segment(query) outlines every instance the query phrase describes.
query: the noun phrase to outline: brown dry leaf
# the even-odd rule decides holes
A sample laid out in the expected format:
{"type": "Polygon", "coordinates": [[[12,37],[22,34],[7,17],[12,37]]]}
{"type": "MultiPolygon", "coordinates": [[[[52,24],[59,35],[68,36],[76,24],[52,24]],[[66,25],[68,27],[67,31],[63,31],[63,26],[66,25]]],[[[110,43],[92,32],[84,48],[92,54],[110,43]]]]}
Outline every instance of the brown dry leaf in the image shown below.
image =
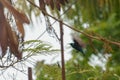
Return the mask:
{"type": "Polygon", "coordinates": [[[2,51],[2,55],[1,55],[3,58],[6,53],[7,48],[8,44],[7,36],[6,25],[4,21],[5,21],[5,18],[2,4],[0,2],[0,46],[2,51]]]}
{"type": "Polygon", "coordinates": [[[25,34],[23,26],[23,24],[17,20],[15,20],[16,22],[17,28],[19,32],[21,35],[22,41],[24,38],[25,34]]]}
{"type": "Polygon", "coordinates": [[[13,40],[15,41],[13,41],[15,45],[19,46],[19,42],[18,38],[19,38],[16,33],[15,31],[12,31],[13,40]]]}
{"type": "Polygon", "coordinates": [[[40,8],[41,9],[43,14],[45,15],[46,9],[45,8],[45,4],[44,0],[39,0],[39,4],[40,8]]]}
{"type": "Polygon", "coordinates": [[[68,0],[59,0],[62,5],[65,5],[65,3],[68,3],[68,0]]]}
{"type": "Polygon", "coordinates": [[[66,3],[68,3],[68,0],[65,0],[66,3]]]}
{"type": "Polygon", "coordinates": [[[54,7],[54,1],[52,0],[50,2],[50,6],[52,9],[53,11],[54,7]]]}
{"type": "Polygon", "coordinates": [[[29,20],[25,14],[19,12],[13,7],[12,6],[7,0],[0,0],[1,3],[11,12],[16,19],[22,23],[26,23],[29,24],[30,23],[29,20]]]}
{"type": "MultiPolygon", "coordinates": [[[[1,26],[4,24],[0,24],[0,42],[0,46],[2,50],[2,57],[6,54],[7,46],[8,46],[7,37],[6,27],[5,26],[1,26]]],[[[0,19],[0,23],[1,23],[1,17],[0,19]]]]}
{"type": "Polygon", "coordinates": [[[45,0],[45,3],[51,7],[52,9],[53,11],[54,9],[54,1],[52,0],[45,0]]]}
{"type": "Polygon", "coordinates": [[[56,6],[57,10],[59,10],[60,12],[61,5],[65,5],[65,3],[68,3],[68,0],[44,0],[45,2],[45,4],[49,5],[52,9],[53,11],[56,6]]]}
{"type": "Polygon", "coordinates": [[[55,4],[56,8],[60,11],[60,6],[61,8],[60,4],[60,1],[59,0],[55,0],[55,4]]]}
{"type": "MultiPolygon", "coordinates": [[[[15,55],[18,59],[21,59],[23,57],[21,56],[22,54],[19,50],[19,46],[18,35],[17,37],[16,32],[12,31],[12,30],[9,24],[8,23],[7,29],[9,41],[9,44],[10,50],[14,56],[15,55]]],[[[6,22],[6,24],[7,24],[7,23],[6,22]]]]}
{"type": "Polygon", "coordinates": [[[65,5],[65,0],[59,0],[59,2],[63,5],[65,5]]]}
{"type": "Polygon", "coordinates": [[[14,46],[12,46],[11,50],[14,55],[19,59],[22,59],[22,53],[19,49],[19,43],[18,36],[17,36],[15,31],[12,31],[12,34],[14,41],[10,43],[14,46]],[[15,45],[13,45],[13,44],[14,44],[15,45]]]}
{"type": "Polygon", "coordinates": [[[45,0],[45,3],[48,5],[50,5],[51,0],[45,0]]]}
{"type": "Polygon", "coordinates": [[[22,54],[21,53],[18,49],[19,45],[18,38],[15,32],[13,32],[9,24],[6,19],[4,13],[4,9],[3,11],[4,8],[1,3],[0,1],[0,43],[2,51],[2,58],[6,53],[7,48],[9,45],[10,49],[10,50],[13,54],[14,55],[19,59],[23,58],[22,57],[22,54]]]}

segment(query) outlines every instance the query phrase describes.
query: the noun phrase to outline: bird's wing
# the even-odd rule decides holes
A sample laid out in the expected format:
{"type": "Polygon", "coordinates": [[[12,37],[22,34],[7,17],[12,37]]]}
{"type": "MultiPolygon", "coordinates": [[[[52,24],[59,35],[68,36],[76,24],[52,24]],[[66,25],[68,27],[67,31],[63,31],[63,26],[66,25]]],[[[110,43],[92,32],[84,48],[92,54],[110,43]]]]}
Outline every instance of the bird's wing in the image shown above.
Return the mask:
{"type": "Polygon", "coordinates": [[[74,40],[73,38],[74,44],[79,46],[79,44],[77,40],[75,38],[74,40]]]}
{"type": "Polygon", "coordinates": [[[80,47],[85,47],[85,44],[79,37],[75,36],[74,35],[73,40],[76,44],[82,46],[80,47]]]}

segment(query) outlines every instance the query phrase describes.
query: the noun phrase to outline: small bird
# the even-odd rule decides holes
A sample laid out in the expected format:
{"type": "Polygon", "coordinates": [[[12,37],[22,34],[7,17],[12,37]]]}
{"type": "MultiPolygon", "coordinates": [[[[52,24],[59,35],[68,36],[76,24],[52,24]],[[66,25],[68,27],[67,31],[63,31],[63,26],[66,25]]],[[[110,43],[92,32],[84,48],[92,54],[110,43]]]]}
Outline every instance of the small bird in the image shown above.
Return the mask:
{"type": "Polygon", "coordinates": [[[71,46],[75,49],[79,51],[85,56],[85,54],[83,50],[84,46],[85,48],[85,43],[83,43],[83,42],[78,36],[74,35],[72,35],[73,39],[73,43],[70,43],[71,46]]]}

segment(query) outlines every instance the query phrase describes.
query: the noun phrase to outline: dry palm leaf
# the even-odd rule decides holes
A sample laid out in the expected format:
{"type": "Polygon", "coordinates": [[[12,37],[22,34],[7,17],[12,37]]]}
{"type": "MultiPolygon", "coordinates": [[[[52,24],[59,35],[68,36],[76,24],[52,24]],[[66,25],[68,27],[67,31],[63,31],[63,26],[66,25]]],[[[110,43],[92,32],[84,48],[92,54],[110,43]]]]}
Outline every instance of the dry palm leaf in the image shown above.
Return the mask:
{"type": "Polygon", "coordinates": [[[40,8],[42,11],[42,12],[44,15],[45,17],[46,8],[45,7],[46,5],[50,6],[53,11],[55,8],[60,11],[62,5],[65,5],[65,3],[68,3],[68,0],[39,0],[39,4],[40,8]]]}
{"type": "Polygon", "coordinates": [[[60,6],[61,8],[60,1],[59,0],[55,0],[55,4],[56,8],[60,11],[60,6]]]}
{"type": "Polygon", "coordinates": [[[22,41],[23,41],[24,36],[24,32],[23,23],[25,23],[29,24],[29,21],[25,14],[19,12],[13,7],[12,6],[8,1],[4,0],[0,0],[0,1],[4,6],[5,7],[12,13],[15,18],[16,23],[17,27],[18,30],[21,35],[22,41]]]}
{"type": "Polygon", "coordinates": [[[0,44],[2,52],[2,58],[6,53],[8,45],[10,47],[10,51],[19,59],[23,58],[21,56],[20,50],[19,52],[18,48],[19,44],[18,39],[16,35],[17,34],[13,32],[5,17],[2,4],[0,4],[0,44]]]}
{"type": "Polygon", "coordinates": [[[52,9],[54,9],[54,2],[55,1],[51,0],[49,4],[52,9]]]}
{"type": "Polygon", "coordinates": [[[2,54],[3,55],[0,55],[2,58],[6,53],[6,52],[8,44],[7,36],[6,25],[4,21],[5,21],[4,13],[2,4],[0,2],[0,45],[2,52],[1,50],[2,54]]]}
{"type": "Polygon", "coordinates": [[[59,0],[59,2],[63,5],[65,5],[65,0],[59,0]]]}
{"type": "Polygon", "coordinates": [[[15,31],[12,31],[11,27],[9,25],[7,28],[9,41],[9,45],[11,53],[17,57],[19,59],[23,58],[22,57],[22,54],[20,50],[19,49],[19,45],[18,36],[17,36],[15,31]]]}
{"type": "Polygon", "coordinates": [[[16,59],[21,59],[22,57],[22,53],[19,48],[19,38],[15,31],[13,31],[10,25],[7,21],[4,14],[4,7],[5,7],[12,13],[15,18],[16,23],[18,31],[23,35],[20,37],[24,38],[24,32],[23,23],[29,23],[29,20],[28,19],[24,14],[20,13],[15,9],[11,5],[8,1],[4,0],[0,0],[0,45],[2,52],[1,50],[2,54],[2,58],[6,53],[7,48],[8,46],[11,53],[12,54],[18,58],[16,59]]]}
{"type": "MultiPolygon", "coordinates": [[[[61,5],[65,5],[65,3],[68,3],[68,0],[44,0],[42,1],[46,1],[44,2],[52,8],[53,11],[56,6],[57,10],[59,10],[60,12],[61,5]]],[[[40,0],[40,1],[41,1],[42,0],[40,0]]]]}
{"type": "Polygon", "coordinates": [[[23,26],[23,24],[17,20],[15,20],[16,22],[18,32],[19,30],[20,36],[20,37],[22,40],[21,42],[25,41],[24,40],[23,41],[25,34],[23,26]]]}
{"type": "Polygon", "coordinates": [[[3,5],[5,7],[11,12],[16,19],[22,23],[26,23],[29,24],[29,20],[26,16],[25,14],[19,12],[13,7],[12,6],[7,0],[0,0],[0,1],[3,5]]]}
{"type": "Polygon", "coordinates": [[[52,0],[44,0],[47,5],[49,5],[52,9],[53,11],[54,7],[54,1],[52,0]]]}
{"type": "Polygon", "coordinates": [[[46,9],[45,8],[45,4],[44,0],[39,0],[39,5],[41,9],[43,14],[45,15],[46,9]]]}
{"type": "Polygon", "coordinates": [[[45,0],[45,3],[48,5],[50,5],[51,0],[45,0]]]}

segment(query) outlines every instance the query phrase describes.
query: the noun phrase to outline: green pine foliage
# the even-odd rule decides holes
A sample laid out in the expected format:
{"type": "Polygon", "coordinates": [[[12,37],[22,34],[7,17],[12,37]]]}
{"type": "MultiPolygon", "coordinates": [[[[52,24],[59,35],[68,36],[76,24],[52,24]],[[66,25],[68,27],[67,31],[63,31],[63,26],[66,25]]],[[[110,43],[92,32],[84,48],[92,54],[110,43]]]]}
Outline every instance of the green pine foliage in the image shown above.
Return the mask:
{"type": "Polygon", "coordinates": [[[61,68],[57,65],[59,64],[45,64],[44,61],[40,61],[42,62],[37,62],[35,70],[36,70],[36,72],[37,80],[61,80],[61,68]]]}
{"type": "Polygon", "coordinates": [[[52,54],[60,50],[56,49],[52,49],[52,46],[40,40],[30,40],[28,41],[23,42],[23,45],[25,45],[25,48],[22,50],[25,52],[33,53],[34,55],[39,53],[44,54],[42,53],[48,54],[52,54]]]}

